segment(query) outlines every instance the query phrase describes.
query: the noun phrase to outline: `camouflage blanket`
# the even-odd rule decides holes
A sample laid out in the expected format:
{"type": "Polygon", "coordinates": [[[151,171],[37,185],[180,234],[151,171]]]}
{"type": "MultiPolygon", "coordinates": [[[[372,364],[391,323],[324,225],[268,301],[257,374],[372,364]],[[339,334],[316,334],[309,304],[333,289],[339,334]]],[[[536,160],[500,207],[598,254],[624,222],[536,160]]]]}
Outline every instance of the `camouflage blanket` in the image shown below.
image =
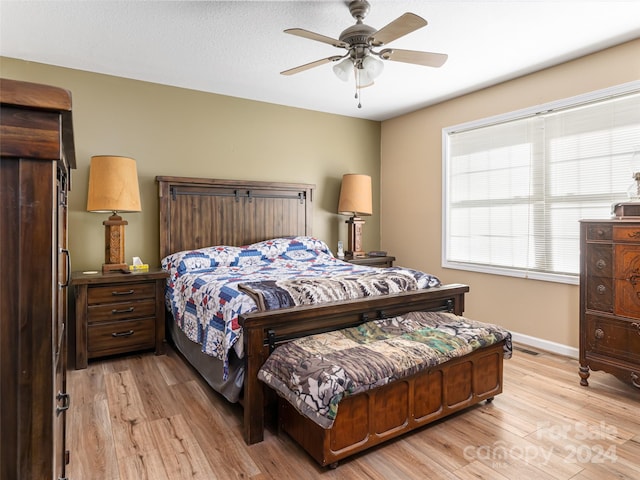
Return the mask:
{"type": "Polygon", "coordinates": [[[435,277],[426,273],[406,268],[393,267],[385,269],[371,269],[371,271],[343,274],[329,277],[318,277],[255,281],[240,283],[238,288],[251,296],[262,311],[306,305],[318,304],[351,299],[383,295],[434,287],[440,284],[439,280],[435,277]]]}
{"type": "Polygon", "coordinates": [[[356,327],[304,337],[277,347],[259,371],[258,378],[274,389],[300,412],[324,428],[331,428],[336,417],[340,400],[344,397],[384,385],[396,379],[406,377],[425,369],[465,355],[477,349],[505,340],[504,357],[511,358],[511,334],[498,326],[479,322],[449,313],[435,312],[412,312],[401,316],[368,322],[356,327]]]}

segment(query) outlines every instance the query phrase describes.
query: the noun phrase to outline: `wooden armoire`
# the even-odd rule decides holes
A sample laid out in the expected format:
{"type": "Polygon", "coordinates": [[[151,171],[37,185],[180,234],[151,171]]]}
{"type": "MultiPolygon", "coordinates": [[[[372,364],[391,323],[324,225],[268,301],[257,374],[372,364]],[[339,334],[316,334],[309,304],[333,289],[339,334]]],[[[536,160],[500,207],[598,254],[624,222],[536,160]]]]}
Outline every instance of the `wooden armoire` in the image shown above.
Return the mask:
{"type": "Polygon", "coordinates": [[[67,294],[70,275],[70,257],[67,248],[67,196],[70,186],[70,172],[76,166],[71,111],[71,95],[66,89],[5,79],[0,79],[0,408],[0,476],[2,480],[26,479],[41,480],[66,478],[66,465],[68,458],[65,441],[66,416],[70,401],[66,386],[67,294]]]}

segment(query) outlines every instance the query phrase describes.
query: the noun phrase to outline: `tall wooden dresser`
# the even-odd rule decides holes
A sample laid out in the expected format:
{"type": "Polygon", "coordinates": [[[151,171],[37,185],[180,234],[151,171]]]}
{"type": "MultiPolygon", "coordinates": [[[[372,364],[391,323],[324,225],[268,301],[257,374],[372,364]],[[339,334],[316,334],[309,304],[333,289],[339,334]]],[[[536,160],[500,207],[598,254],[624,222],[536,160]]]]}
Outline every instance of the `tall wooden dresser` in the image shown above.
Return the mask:
{"type": "Polygon", "coordinates": [[[66,389],[67,290],[70,274],[70,259],[67,247],[67,199],[71,168],[76,168],[71,113],[71,97],[68,91],[54,87],[4,79],[0,79],[0,405],[0,479],[65,479],[68,456],[65,443],[66,417],[70,402],[66,389]]]}
{"type": "Polygon", "coordinates": [[[580,383],[587,387],[590,370],[603,370],[640,389],[640,219],[636,219],[586,220],[581,221],[580,327],[580,383]]]}

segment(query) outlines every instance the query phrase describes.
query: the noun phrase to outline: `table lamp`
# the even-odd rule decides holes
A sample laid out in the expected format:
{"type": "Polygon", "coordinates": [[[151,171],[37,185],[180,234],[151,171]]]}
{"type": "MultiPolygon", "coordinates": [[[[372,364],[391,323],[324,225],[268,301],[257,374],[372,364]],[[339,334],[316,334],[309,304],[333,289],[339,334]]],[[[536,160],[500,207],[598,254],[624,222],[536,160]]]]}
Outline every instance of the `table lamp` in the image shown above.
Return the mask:
{"type": "Polygon", "coordinates": [[[344,222],[348,224],[348,250],[345,252],[347,256],[351,256],[355,258],[367,256],[362,249],[362,228],[365,223],[361,216],[368,216],[372,214],[372,197],[371,176],[360,174],[344,174],[342,181],[338,206],[338,213],[345,215],[350,215],[350,219],[344,222]]]}
{"type": "Polygon", "coordinates": [[[87,212],[112,212],[111,216],[102,223],[105,227],[105,262],[102,268],[102,273],[119,272],[128,273],[129,269],[126,263],[124,249],[125,243],[124,230],[128,222],[118,215],[119,212],[140,212],[141,208],[136,163],[134,159],[126,157],[101,155],[92,157],[90,167],[87,206],[87,212]]]}

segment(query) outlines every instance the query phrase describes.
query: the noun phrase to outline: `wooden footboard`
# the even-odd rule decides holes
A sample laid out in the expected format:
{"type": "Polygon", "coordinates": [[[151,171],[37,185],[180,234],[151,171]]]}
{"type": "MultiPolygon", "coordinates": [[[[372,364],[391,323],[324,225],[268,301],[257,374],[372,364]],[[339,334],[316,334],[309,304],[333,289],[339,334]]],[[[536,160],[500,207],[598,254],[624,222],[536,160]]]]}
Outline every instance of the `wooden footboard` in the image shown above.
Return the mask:
{"type": "Polygon", "coordinates": [[[307,306],[248,314],[240,317],[239,321],[242,326],[246,361],[243,399],[244,415],[244,435],[247,445],[263,441],[265,410],[265,386],[257,378],[258,371],[272,350],[280,343],[304,336],[358,325],[367,321],[413,311],[448,311],[461,316],[464,310],[464,296],[469,290],[468,285],[453,284],[425,290],[325,304],[318,306],[307,306]]]}
{"type": "Polygon", "coordinates": [[[295,440],[322,466],[334,464],[342,459],[447,416],[484,400],[491,399],[502,391],[503,353],[504,341],[410,376],[372,390],[345,398],[340,402],[336,419],[331,429],[324,429],[308,418],[302,415],[284,399],[279,398],[279,427],[295,440]]]}

